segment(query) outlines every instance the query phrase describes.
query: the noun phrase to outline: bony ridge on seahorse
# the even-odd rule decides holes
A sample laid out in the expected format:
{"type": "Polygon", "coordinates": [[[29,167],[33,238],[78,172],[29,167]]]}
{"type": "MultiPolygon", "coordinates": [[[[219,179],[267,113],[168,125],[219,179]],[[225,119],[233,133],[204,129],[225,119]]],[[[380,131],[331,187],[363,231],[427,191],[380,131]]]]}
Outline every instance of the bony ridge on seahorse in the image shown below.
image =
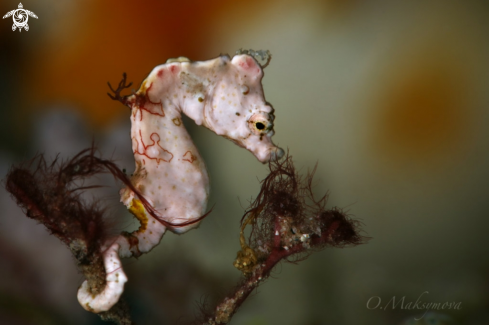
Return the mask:
{"type": "Polygon", "coordinates": [[[192,62],[185,58],[171,59],[165,64],[156,67],[142,83],[138,91],[122,100],[131,110],[131,136],[136,168],[131,178],[131,185],[121,190],[121,200],[140,222],[140,228],[132,234],[124,233],[106,243],[103,248],[103,252],[107,283],[105,289],[98,295],[91,294],[86,280],[78,290],[78,300],[85,309],[96,313],[109,310],[119,299],[127,279],[121,265],[120,257],[138,256],[149,251],[158,244],[167,229],[176,233],[182,233],[196,227],[205,214],[209,193],[209,178],[204,162],[181,121],[182,112],[201,125],[245,148],[255,155],[263,163],[283,157],[284,151],[272,143],[274,110],[265,100],[261,83],[264,70],[251,55],[243,54],[231,58],[226,55],[211,60],[192,62]]]}

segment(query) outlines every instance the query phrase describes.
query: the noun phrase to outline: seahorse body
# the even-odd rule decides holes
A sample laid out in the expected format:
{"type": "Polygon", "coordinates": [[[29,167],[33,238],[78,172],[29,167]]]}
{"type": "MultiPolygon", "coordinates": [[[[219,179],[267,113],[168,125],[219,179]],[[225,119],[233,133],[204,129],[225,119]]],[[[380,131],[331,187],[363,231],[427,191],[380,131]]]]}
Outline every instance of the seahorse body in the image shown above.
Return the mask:
{"type": "MultiPolygon", "coordinates": [[[[281,157],[284,151],[275,146],[271,139],[273,135],[273,109],[265,100],[261,83],[263,71],[260,65],[250,55],[237,55],[232,58],[224,55],[209,61],[191,62],[184,58],[169,61],[165,64],[155,67],[135,94],[126,99],[131,109],[131,127],[132,148],[137,166],[130,180],[136,192],[130,186],[121,190],[121,200],[140,221],[141,227],[131,234],[122,235],[106,244],[106,258],[120,264],[118,257],[138,256],[149,251],[158,244],[167,228],[176,233],[182,233],[197,226],[199,222],[191,223],[205,214],[209,192],[209,178],[202,158],[182,123],[181,114],[185,114],[198,124],[204,126],[252,152],[262,162],[281,157]],[[190,223],[184,226],[177,226],[185,222],[190,223]]],[[[90,297],[82,285],[78,295],[80,303],[88,310],[98,312],[107,310],[118,301],[125,281],[118,281],[119,285],[107,286],[109,292],[105,291],[96,297],[90,297]]],[[[117,272],[126,277],[121,268],[117,272]]]]}

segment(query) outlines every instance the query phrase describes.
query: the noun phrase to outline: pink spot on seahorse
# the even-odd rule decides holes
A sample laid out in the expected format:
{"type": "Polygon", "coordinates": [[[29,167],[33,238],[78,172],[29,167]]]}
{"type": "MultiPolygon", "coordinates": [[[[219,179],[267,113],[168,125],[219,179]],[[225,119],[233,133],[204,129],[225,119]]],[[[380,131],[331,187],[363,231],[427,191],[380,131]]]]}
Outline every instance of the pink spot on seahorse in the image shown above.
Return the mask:
{"type": "Polygon", "coordinates": [[[196,159],[197,161],[197,157],[192,154],[191,151],[187,151],[182,157],[183,158],[188,155],[189,155],[189,157],[185,159],[181,159],[184,161],[187,161],[191,163],[193,163],[196,159]]]}
{"type": "Polygon", "coordinates": [[[246,59],[240,62],[239,63],[240,66],[245,69],[248,69],[253,67],[257,65],[256,64],[254,60],[252,58],[248,57],[246,59]]]}
{"type": "MultiPolygon", "coordinates": [[[[141,129],[139,132],[140,140],[143,148],[140,151],[140,145],[138,140],[134,138],[132,140],[136,142],[135,147],[134,155],[138,154],[145,156],[150,159],[156,160],[158,164],[162,161],[167,162],[171,162],[174,155],[169,151],[165,149],[159,144],[160,140],[160,136],[155,132],[150,135],[150,140],[152,140],[152,143],[148,145],[145,145],[142,135],[141,129]],[[168,159],[162,158],[162,153],[160,153],[160,149],[167,155],[172,155],[168,159]],[[156,146],[160,148],[159,150],[156,146]]],[[[145,164],[144,158],[142,163],[145,164]]]]}
{"type": "Polygon", "coordinates": [[[163,117],[165,116],[161,100],[158,102],[154,102],[149,99],[149,92],[153,86],[153,82],[144,92],[144,95],[137,95],[133,106],[135,109],[133,112],[133,116],[135,117],[138,109],[141,112],[140,121],[142,121],[143,115],[143,110],[151,114],[156,115],[163,117]],[[148,104],[151,107],[147,107],[148,104]],[[159,105],[159,108],[155,107],[159,105]]]}
{"type": "Polygon", "coordinates": [[[175,74],[176,73],[180,70],[179,69],[176,65],[172,65],[171,67],[170,65],[170,71],[175,74]]]}

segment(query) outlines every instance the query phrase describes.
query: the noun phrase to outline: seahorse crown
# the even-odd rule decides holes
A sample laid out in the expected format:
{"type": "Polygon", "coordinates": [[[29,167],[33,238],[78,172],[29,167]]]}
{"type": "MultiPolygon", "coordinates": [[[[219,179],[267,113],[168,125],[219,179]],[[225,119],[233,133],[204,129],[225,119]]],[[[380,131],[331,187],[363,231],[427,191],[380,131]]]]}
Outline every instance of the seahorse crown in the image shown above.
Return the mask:
{"type": "Polygon", "coordinates": [[[22,3],[19,3],[18,8],[20,9],[24,8],[23,7],[22,3]]]}

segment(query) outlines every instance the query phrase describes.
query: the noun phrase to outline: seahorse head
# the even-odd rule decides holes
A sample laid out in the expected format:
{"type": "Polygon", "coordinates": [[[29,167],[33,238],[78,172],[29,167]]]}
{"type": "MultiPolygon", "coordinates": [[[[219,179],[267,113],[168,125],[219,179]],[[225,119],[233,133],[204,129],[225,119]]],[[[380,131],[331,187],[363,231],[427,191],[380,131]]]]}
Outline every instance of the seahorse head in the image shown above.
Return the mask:
{"type": "Polygon", "coordinates": [[[224,55],[218,58],[214,69],[217,73],[212,92],[212,96],[206,99],[204,125],[216,133],[225,137],[254,154],[257,159],[263,162],[283,157],[284,151],[273,144],[271,137],[274,133],[274,110],[270,104],[265,101],[261,81],[263,77],[263,69],[254,58],[248,55],[235,55],[232,59],[224,55]]]}

